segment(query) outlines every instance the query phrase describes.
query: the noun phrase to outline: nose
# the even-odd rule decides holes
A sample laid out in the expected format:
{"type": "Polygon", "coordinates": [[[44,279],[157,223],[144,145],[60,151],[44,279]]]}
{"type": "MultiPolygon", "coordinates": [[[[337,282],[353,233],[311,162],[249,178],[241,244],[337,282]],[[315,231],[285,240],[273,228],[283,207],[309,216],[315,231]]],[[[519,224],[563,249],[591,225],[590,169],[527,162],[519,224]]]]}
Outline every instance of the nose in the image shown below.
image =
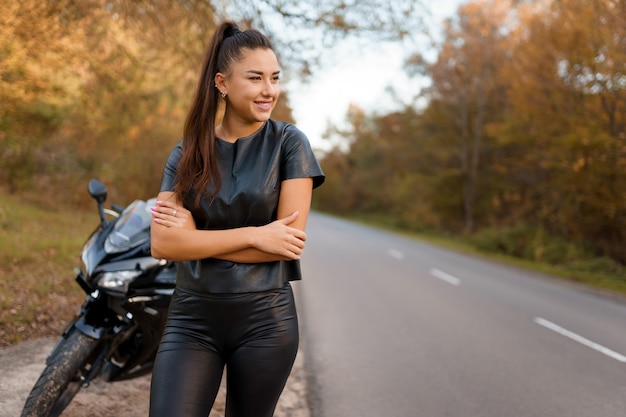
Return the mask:
{"type": "Polygon", "coordinates": [[[263,85],[262,94],[266,96],[275,96],[279,90],[279,86],[275,81],[271,79],[268,79],[264,81],[263,85]]]}

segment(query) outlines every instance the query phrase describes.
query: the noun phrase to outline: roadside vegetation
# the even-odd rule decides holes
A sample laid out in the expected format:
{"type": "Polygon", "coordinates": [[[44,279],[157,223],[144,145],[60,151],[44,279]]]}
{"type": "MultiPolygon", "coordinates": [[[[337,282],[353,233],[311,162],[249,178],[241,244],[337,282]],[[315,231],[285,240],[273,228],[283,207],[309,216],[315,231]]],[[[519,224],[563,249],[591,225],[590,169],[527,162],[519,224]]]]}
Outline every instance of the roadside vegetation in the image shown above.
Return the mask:
{"type": "Polygon", "coordinates": [[[84,294],[74,282],[74,268],[79,266],[79,250],[88,235],[98,222],[96,211],[84,212],[67,206],[54,209],[43,209],[17,196],[10,196],[1,189],[0,198],[0,347],[17,343],[29,339],[50,335],[59,335],[67,323],[78,310],[84,294]]]}

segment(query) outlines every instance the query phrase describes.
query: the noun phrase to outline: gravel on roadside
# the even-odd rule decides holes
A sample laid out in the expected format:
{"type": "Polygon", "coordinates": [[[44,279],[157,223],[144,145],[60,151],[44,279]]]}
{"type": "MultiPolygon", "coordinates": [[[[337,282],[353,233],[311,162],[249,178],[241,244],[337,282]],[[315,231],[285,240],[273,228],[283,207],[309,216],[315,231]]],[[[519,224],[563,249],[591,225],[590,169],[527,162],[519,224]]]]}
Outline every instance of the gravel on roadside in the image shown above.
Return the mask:
{"type": "MultiPolygon", "coordinates": [[[[14,346],[0,349],[0,417],[16,417],[20,415],[25,400],[44,367],[46,358],[56,342],[56,338],[42,338],[24,342],[14,346]]],[[[106,383],[97,379],[88,387],[81,390],[63,414],[63,417],[110,417],[114,416],[135,417],[146,417],[148,413],[150,374],[136,379],[112,383],[106,383]]],[[[291,374],[276,409],[275,417],[310,417],[307,393],[306,380],[302,353],[299,351],[291,374]]],[[[224,417],[225,387],[224,380],[213,409],[208,417],[224,417]]]]}

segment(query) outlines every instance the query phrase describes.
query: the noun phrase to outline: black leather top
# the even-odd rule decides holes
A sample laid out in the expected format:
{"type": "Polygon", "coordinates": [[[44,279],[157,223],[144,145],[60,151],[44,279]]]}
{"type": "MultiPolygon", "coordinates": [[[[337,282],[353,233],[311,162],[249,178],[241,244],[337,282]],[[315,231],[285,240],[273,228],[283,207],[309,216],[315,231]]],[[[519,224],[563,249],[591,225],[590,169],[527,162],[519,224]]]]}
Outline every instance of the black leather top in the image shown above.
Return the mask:
{"type": "MultiPolygon", "coordinates": [[[[301,131],[291,124],[269,120],[254,134],[231,143],[217,138],[216,151],[222,179],[221,189],[212,202],[204,198],[200,208],[194,209],[195,194],[184,196],[184,206],[192,212],[198,229],[218,230],[249,226],[261,226],[276,220],[279,194],[282,180],[311,177],[315,188],[324,182],[325,177],[313,153],[307,138],[301,131]]],[[[283,287],[287,281],[302,279],[299,261],[282,261],[263,263],[237,263],[211,258],[194,261],[179,262],[177,275],[177,286],[186,290],[198,293],[240,293],[264,291],[283,287]]],[[[176,171],[182,152],[182,139],[173,149],[167,161],[162,178],[161,191],[173,191],[176,171]]]]}

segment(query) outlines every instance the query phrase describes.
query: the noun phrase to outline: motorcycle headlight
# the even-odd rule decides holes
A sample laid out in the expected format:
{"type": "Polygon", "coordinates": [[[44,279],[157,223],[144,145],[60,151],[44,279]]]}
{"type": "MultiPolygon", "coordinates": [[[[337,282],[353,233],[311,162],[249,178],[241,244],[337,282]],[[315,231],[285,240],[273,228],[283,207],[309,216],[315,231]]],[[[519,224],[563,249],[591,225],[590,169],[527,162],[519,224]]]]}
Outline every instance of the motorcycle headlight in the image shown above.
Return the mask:
{"type": "Polygon", "coordinates": [[[105,290],[113,291],[124,294],[128,292],[129,284],[143,272],[139,270],[123,270],[121,271],[114,271],[102,273],[98,280],[98,286],[105,290]]]}

